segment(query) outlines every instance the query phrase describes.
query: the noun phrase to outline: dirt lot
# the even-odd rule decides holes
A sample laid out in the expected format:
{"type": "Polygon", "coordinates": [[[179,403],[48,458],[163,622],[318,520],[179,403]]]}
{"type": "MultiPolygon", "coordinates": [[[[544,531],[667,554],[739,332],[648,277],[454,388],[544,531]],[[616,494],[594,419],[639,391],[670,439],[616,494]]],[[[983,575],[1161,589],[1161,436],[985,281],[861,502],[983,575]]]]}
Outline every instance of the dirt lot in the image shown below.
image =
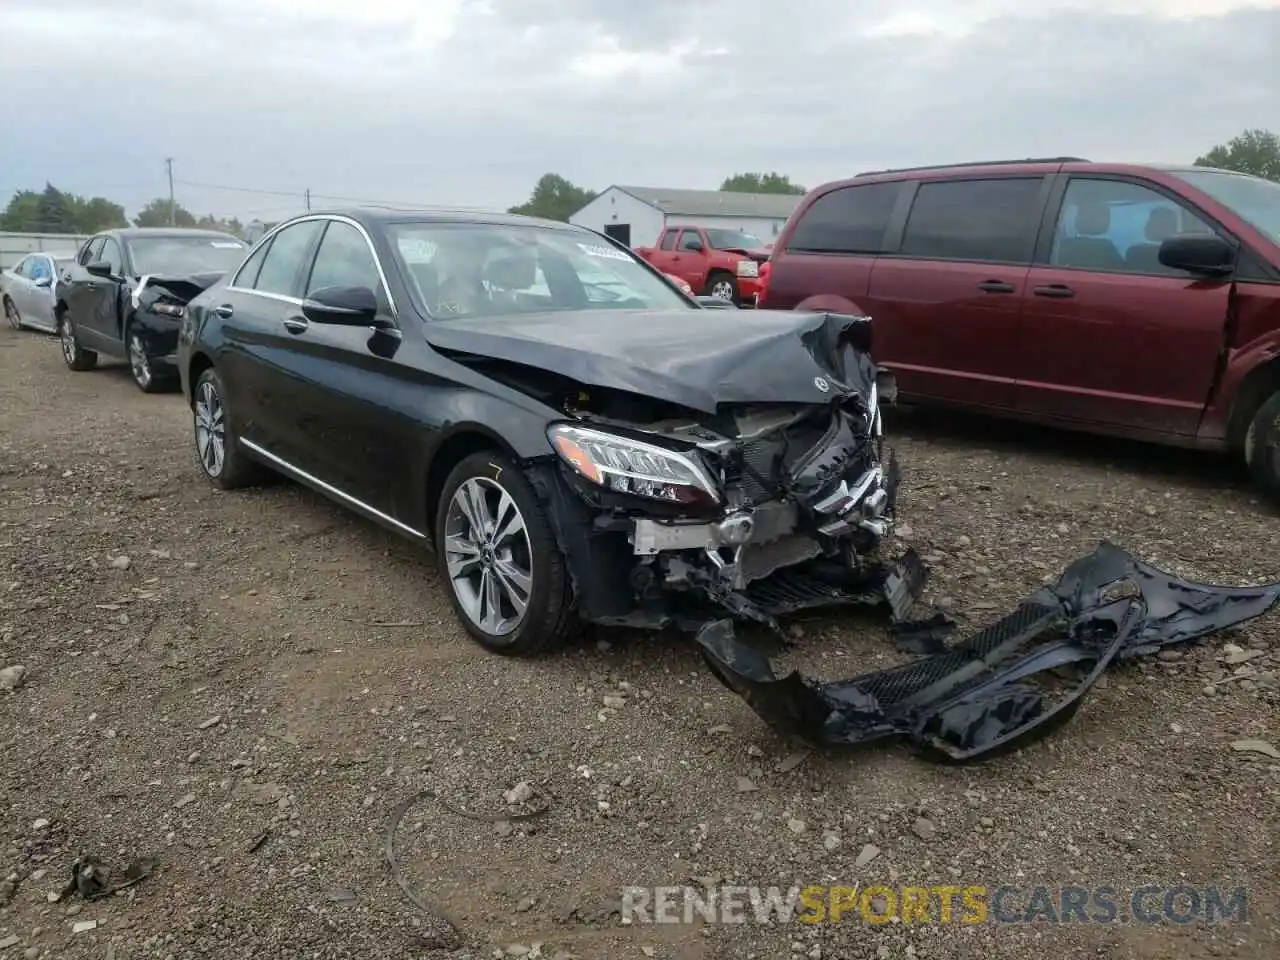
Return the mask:
{"type": "MultiPolygon", "coordinates": [[[[436,929],[396,888],[383,859],[384,835],[396,805],[424,787],[472,811],[507,811],[503,793],[525,780],[552,811],[540,821],[495,825],[456,817],[426,799],[409,810],[397,839],[407,881],[459,923],[467,938],[451,955],[610,958],[1278,957],[1280,761],[1231,751],[1230,742],[1250,737],[1280,743],[1280,615],[1186,653],[1114,672],[1065,731],[1030,749],[977,767],[940,768],[893,746],[849,754],[808,754],[774,736],[675,638],[600,632],[552,659],[520,663],[485,654],[457,628],[429,564],[416,550],[290,483],[231,495],[214,492],[196,473],[182,398],[140,394],[120,366],[80,375],[65,370],[53,339],[0,330],[0,666],[25,665],[26,681],[0,701],[0,958],[374,958],[426,955],[423,938],[436,929]],[[1136,884],[1249,887],[1247,924],[864,924],[854,912],[838,925],[620,925],[620,887],[710,882],[777,885],[858,882],[862,884],[1116,886],[1121,903],[1136,884]],[[156,874],[107,900],[50,902],[82,851],[122,868],[134,857],[155,858],[156,874]],[[1225,643],[1258,650],[1252,680],[1221,683],[1225,643]]],[[[1186,576],[1243,584],[1280,575],[1279,520],[1218,460],[1036,431],[910,415],[892,424],[908,474],[903,535],[932,561],[931,598],[971,624],[991,618],[1105,537],[1186,576]]],[[[810,619],[785,661],[827,677],[884,667],[895,657],[873,615],[810,619]]]]}

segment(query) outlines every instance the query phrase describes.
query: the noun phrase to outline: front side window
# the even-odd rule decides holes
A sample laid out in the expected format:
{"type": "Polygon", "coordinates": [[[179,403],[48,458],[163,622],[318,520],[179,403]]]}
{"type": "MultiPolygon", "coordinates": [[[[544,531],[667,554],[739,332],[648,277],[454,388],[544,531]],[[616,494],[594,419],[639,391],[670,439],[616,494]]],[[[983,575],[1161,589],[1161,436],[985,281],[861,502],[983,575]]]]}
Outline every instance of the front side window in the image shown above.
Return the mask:
{"type": "Polygon", "coordinates": [[[700,248],[702,244],[702,239],[699,233],[694,230],[685,230],[680,239],[679,249],[684,250],[696,250],[700,248]]]}
{"type": "Polygon", "coordinates": [[[82,250],[78,261],[81,266],[98,261],[100,257],[105,238],[103,237],[96,237],[89,241],[82,250]]]}
{"type": "Polygon", "coordinates": [[[722,250],[761,250],[765,245],[764,241],[753,235],[742,230],[712,229],[708,228],[706,232],[708,242],[712,248],[722,250]]]}
{"type": "Polygon", "coordinates": [[[499,224],[457,224],[427,222],[392,224],[389,235],[420,308],[435,319],[459,319],[539,312],[614,309],[698,309],[634,256],[590,234],[569,229],[499,224]]]}
{"type": "Polygon", "coordinates": [[[1280,183],[1256,177],[1206,168],[1202,170],[1180,172],[1175,175],[1213,198],[1274,242],[1280,245],[1280,183]]]}
{"type": "Polygon", "coordinates": [[[1186,276],[1185,272],[1164,266],[1159,261],[1159,250],[1164,239],[1185,234],[1214,234],[1211,226],[1183,205],[1150,188],[1132,182],[1074,177],[1068,184],[1056,226],[1050,256],[1050,264],[1057,267],[1150,275],[1186,276]]]}
{"type": "Polygon", "coordinates": [[[123,259],[120,247],[117,241],[111,237],[105,237],[99,259],[110,265],[111,273],[115,276],[123,276],[123,259]]]}
{"type": "Polygon", "coordinates": [[[840,188],[819,197],[807,208],[793,230],[787,246],[788,250],[798,252],[859,254],[875,254],[881,252],[888,224],[903,184],[897,181],[840,188]]]}
{"type": "Polygon", "coordinates": [[[270,243],[253,287],[257,291],[284,296],[296,296],[299,275],[311,245],[324,224],[321,220],[309,220],[287,226],[275,234],[270,243]]]}
{"type": "Polygon", "coordinates": [[[374,255],[363,235],[353,225],[340,221],[330,221],[318,249],[306,290],[306,296],[326,287],[365,287],[379,294],[382,287],[374,255]]]}
{"type": "Polygon", "coordinates": [[[901,249],[902,255],[926,258],[1008,263],[1027,263],[1031,261],[1040,210],[1039,200],[1042,177],[972,180],[950,180],[927,182],[920,185],[907,221],[901,249]]]}
{"type": "Polygon", "coordinates": [[[45,279],[52,279],[53,273],[51,265],[47,257],[41,256],[35,256],[29,258],[27,262],[28,271],[27,276],[34,281],[45,279]]]}
{"type": "Polygon", "coordinates": [[[195,274],[228,272],[240,264],[248,249],[246,244],[230,236],[222,237],[168,235],[134,237],[128,242],[135,272],[139,275],[147,275],[181,277],[195,274]]]}

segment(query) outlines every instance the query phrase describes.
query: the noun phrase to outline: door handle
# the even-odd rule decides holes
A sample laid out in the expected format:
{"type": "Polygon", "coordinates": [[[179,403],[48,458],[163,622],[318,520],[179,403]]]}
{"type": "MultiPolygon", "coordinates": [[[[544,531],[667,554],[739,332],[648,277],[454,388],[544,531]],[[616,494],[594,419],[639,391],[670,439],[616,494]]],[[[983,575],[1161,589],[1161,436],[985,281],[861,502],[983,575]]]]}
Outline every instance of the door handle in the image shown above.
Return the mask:
{"type": "Polygon", "coordinates": [[[991,293],[1011,293],[1015,292],[1015,288],[1012,284],[998,280],[988,280],[977,284],[977,289],[991,293]]]}
{"type": "Polygon", "coordinates": [[[1039,296],[1053,298],[1070,298],[1074,296],[1074,290],[1065,284],[1052,284],[1048,285],[1035,287],[1033,291],[1034,295],[1039,296]]]}
{"type": "Polygon", "coordinates": [[[230,318],[234,312],[232,305],[228,304],[220,304],[212,309],[212,312],[219,317],[225,319],[230,318]]]}
{"type": "Polygon", "coordinates": [[[299,317],[290,317],[283,320],[283,324],[287,330],[291,333],[297,334],[305,332],[310,325],[306,319],[299,317]]]}

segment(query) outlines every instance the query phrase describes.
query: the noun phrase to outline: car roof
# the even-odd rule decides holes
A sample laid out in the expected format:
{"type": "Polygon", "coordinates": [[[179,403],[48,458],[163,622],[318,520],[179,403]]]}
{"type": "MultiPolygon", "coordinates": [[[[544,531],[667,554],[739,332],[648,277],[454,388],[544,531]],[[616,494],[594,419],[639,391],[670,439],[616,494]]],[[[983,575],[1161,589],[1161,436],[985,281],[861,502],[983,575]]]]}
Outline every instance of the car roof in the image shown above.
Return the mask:
{"type": "Polygon", "coordinates": [[[467,223],[500,226],[531,226],[590,233],[586,228],[560,221],[507,213],[443,208],[424,209],[369,207],[354,207],[312,211],[306,214],[301,214],[287,222],[308,217],[344,217],[357,221],[367,228],[382,227],[400,223],[467,223]]]}
{"type": "MultiPolygon", "coordinates": [[[[1201,172],[1217,169],[1183,164],[1116,162],[1099,162],[1071,156],[1062,156],[989,161],[972,161],[957,163],[865,171],[854,176],[822,184],[810,192],[817,194],[844,187],[869,183],[913,180],[956,179],[982,174],[1042,174],[1060,171],[1080,173],[1085,172],[1137,175],[1148,174],[1154,171],[1171,174],[1195,171],[1201,172]]],[[[1217,171],[1225,174],[1232,171],[1217,171]]]]}
{"type": "Polygon", "coordinates": [[[149,228],[139,227],[113,229],[101,232],[94,236],[103,235],[113,236],[126,240],[147,237],[204,237],[224,239],[234,239],[242,243],[245,242],[229,232],[194,228],[162,227],[149,228]]]}

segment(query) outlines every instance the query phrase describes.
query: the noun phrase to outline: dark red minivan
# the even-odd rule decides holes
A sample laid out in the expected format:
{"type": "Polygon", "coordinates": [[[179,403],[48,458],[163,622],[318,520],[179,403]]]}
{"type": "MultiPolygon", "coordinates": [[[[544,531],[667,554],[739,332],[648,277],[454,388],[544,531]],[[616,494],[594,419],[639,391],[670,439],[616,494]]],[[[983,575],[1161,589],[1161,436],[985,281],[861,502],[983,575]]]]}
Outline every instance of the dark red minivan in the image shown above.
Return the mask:
{"type": "Polygon", "coordinates": [[[873,317],[874,355],[896,378],[904,402],[953,406],[1062,426],[1165,443],[1238,452],[1268,491],[1280,497],[1280,183],[1213,168],[1093,163],[1073,157],[872,172],[811,190],[783,229],[774,249],[761,306],[774,309],[826,309],[864,313],[873,317]]]}

